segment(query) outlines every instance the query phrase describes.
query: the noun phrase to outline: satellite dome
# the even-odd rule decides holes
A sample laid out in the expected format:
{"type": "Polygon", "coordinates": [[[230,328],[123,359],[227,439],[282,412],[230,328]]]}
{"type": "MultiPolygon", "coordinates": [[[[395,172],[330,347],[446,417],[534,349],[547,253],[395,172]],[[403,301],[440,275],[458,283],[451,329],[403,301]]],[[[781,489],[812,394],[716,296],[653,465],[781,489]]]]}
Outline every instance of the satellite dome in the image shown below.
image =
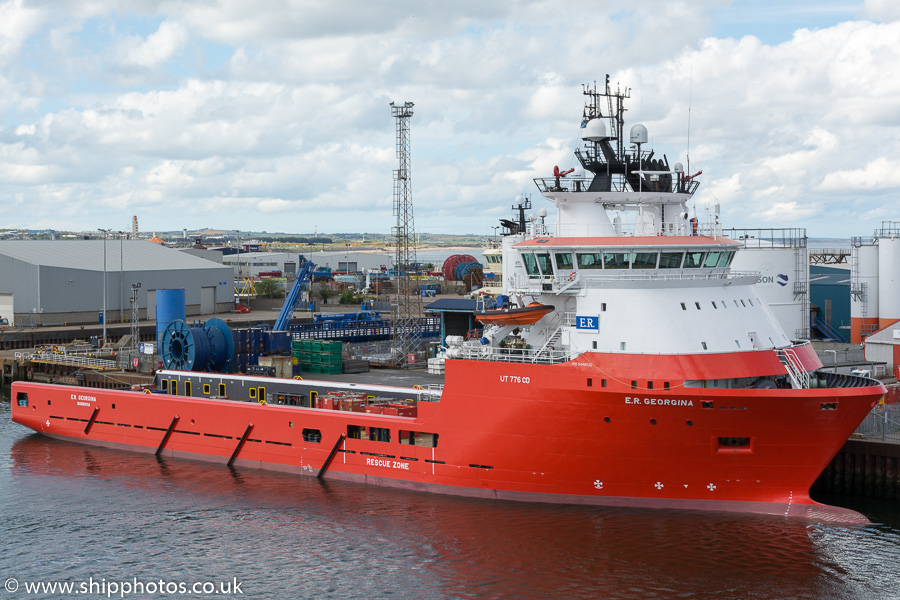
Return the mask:
{"type": "Polygon", "coordinates": [[[606,132],[606,126],[602,119],[594,118],[587,122],[583,128],[582,137],[583,140],[588,141],[597,142],[602,140],[607,137],[606,132]]]}
{"type": "Polygon", "coordinates": [[[547,216],[548,212],[546,208],[541,208],[538,213],[539,216],[543,218],[547,216]]]}
{"type": "Polygon", "coordinates": [[[644,125],[640,124],[635,124],[630,130],[630,139],[631,143],[636,144],[642,144],[648,142],[648,134],[647,129],[644,125]]]}
{"type": "Polygon", "coordinates": [[[674,172],[679,173],[683,173],[684,171],[684,167],[682,163],[680,162],[676,162],[674,166],[674,172]]]}

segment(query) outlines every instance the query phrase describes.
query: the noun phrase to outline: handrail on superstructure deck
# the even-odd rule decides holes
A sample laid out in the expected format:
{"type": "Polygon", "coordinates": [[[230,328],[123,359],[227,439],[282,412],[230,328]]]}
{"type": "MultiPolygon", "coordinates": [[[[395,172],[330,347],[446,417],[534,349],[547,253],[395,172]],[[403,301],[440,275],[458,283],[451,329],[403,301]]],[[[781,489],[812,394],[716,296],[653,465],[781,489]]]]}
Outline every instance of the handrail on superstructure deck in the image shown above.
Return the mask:
{"type": "MultiPolygon", "coordinates": [[[[568,176],[557,177],[546,177],[532,178],[541,193],[565,192],[572,193],[583,193],[588,192],[594,177],[568,176]]],[[[673,176],[671,184],[662,189],[656,189],[634,190],[624,182],[610,181],[611,189],[602,191],[594,190],[589,191],[601,193],[644,192],[648,194],[659,193],[666,194],[673,193],[692,195],[701,183],[696,180],[679,180],[673,176]]],[[[656,181],[656,188],[662,187],[661,182],[656,181]]],[[[680,198],[672,202],[683,202],[685,198],[680,198]]]]}
{"type": "Polygon", "coordinates": [[[784,366],[787,373],[790,378],[795,389],[808,389],[810,386],[810,379],[809,372],[806,371],[793,348],[784,348],[782,349],[776,349],[776,354],[784,366]]]}
{"type": "Polygon", "coordinates": [[[456,351],[456,355],[445,357],[451,359],[460,359],[505,362],[540,364],[555,364],[572,360],[582,353],[569,350],[546,350],[539,354],[537,350],[526,348],[519,348],[480,346],[460,346],[451,349],[456,351]]]}
{"type": "Polygon", "coordinates": [[[688,281],[711,280],[732,280],[748,278],[760,278],[760,271],[730,271],[726,272],[722,269],[703,269],[696,273],[672,272],[662,272],[648,269],[649,272],[630,270],[616,270],[614,275],[597,275],[607,270],[573,269],[578,274],[573,281],[566,277],[546,276],[530,276],[520,273],[511,274],[507,279],[508,290],[533,290],[559,292],[604,287],[612,283],[627,281],[688,281]],[[544,288],[545,285],[551,285],[551,289],[544,288]]]}

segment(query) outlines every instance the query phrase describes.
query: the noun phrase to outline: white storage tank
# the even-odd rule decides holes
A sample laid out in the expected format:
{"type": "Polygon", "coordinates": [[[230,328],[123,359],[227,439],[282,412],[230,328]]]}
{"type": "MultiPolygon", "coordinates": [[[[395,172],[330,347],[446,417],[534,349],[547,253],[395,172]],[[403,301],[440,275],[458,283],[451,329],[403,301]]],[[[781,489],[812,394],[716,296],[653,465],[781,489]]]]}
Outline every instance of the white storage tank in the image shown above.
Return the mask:
{"type": "Polygon", "coordinates": [[[877,311],[872,315],[877,314],[879,319],[879,330],[900,319],[900,240],[896,237],[883,237],[879,239],[878,252],[878,272],[879,276],[878,293],[878,304],[877,311]]]}
{"type": "Polygon", "coordinates": [[[767,303],[789,337],[793,339],[805,339],[809,337],[808,320],[808,299],[807,292],[809,283],[808,252],[807,247],[763,246],[753,239],[746,241],[746,246],[738,252],[732,263],[732,271],[758,271],[760,276],[757,286],[760,294],[767,303]]]}
{"type": "Polygon", "coordinates": [[[857,289],[851,289],[851,343],[861,343],[863,336],[872,332],[872,327],[877,328],[879,312],[879,246],[874,244],[874,240],[869,240],[873,243],[855,246],[850,250],[857,255],[853,267],[857,270],[851,277],[851,288],[856,287],[857,289]]]}

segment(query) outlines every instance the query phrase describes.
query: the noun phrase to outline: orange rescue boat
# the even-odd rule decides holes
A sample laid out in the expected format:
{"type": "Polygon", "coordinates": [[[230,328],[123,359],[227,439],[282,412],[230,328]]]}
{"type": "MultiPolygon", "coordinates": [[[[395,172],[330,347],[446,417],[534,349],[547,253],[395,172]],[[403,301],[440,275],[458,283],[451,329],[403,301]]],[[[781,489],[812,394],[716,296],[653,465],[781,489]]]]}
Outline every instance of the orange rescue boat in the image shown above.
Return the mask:
{"type": "Polygon", "coordinates": [[[519,308],[508,308],[483,311],[475,315],[477,320],[485,324],[504,325],[531,325],[537,322],[546,314],[555,310],[554,305],[546,305],[534,302],[519,308]]]}

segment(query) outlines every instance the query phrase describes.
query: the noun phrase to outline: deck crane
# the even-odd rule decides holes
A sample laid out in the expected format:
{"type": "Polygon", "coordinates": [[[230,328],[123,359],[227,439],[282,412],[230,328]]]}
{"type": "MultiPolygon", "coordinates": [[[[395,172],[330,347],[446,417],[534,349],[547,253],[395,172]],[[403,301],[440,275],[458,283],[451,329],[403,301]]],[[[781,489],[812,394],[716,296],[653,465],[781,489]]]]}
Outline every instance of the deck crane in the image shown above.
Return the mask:
{"type": "Polygon", "coordinates": [[[293,284],[288,294],[286,295],[285,302],[273,326],[273,331],[287,331],[293,313],[299,303],[302,287],[311,280],[312,275],[316,268],[315,264],[301,256],[300,257],[301,265],[293,284]]]}

